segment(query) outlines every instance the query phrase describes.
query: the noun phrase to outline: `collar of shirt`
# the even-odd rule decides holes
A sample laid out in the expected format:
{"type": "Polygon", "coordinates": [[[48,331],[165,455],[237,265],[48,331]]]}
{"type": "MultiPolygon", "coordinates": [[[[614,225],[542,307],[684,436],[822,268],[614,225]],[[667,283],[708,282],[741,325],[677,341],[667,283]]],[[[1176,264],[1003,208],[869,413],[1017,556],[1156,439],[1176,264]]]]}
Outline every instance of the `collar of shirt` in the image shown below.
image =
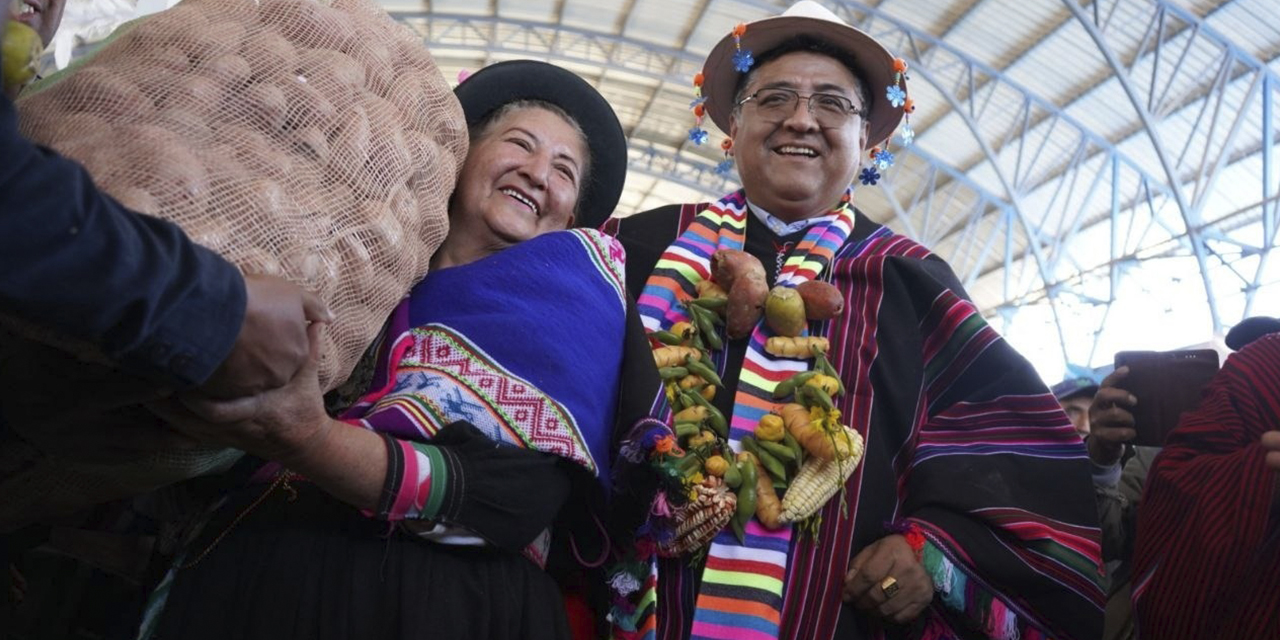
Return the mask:
{"type": "Polygon", "coordinates": [[[804,219],[789,223],[782,221],[752,202],[748,201],[748,207],[754,216],[775,234],[780,237],[784,237],[798,233],[819,222],[834,220],[838,216],[834,214],[804,219]]]}

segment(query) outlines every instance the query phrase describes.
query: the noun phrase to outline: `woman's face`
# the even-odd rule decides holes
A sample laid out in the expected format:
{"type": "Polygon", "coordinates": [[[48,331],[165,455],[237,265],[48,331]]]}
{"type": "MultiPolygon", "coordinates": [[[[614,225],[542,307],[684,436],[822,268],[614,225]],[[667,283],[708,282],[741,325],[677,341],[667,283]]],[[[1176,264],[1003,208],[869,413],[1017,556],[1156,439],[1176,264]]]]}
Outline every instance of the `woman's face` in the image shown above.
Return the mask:
{"type": "Polygon", "coordinates": [[[488,234],[495,244],[515,244],[547,232],[566,229],[572,225],[587,156],[581,134],[560,115],[539,107],[528,107],[509,112],[490,124],[486,132],[472,144],[462,169],[454,197],[451,215],[455,230],[470,233],[488,234]]]}

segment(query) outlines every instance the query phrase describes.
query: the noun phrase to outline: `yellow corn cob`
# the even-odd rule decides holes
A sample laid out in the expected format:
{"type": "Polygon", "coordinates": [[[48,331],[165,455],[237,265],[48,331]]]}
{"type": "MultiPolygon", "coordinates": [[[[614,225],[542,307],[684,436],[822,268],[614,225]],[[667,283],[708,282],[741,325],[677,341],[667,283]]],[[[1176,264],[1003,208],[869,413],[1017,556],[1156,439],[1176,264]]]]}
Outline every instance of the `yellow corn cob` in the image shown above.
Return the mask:
{"type": "Polygon", "coordinates": [[[656,365],[660,368],[674,366],[683,366],[687,357],[693,357],[695,360],[701,358],[701,352],[695,348],[682,346],[665,346],[654,350],[654,356],[656,365]]]}
{"type": "Polygon", "coordinates": [[[765,349],[769,354],[781,357],[805,359],[814,357],[811,347],[815,347],[824,352],[829,349],[829,340],[824,337],[795,337],[775,336],[767,339],[765,349]]]}
{"type": "Polygon", "coordinates": [[[782,502],[781,522],[793,522],[805,519],[815,513],[840,490],[860,462],[863,454],[863,443],[860,435],[846,427],[845,430],[853,440],[853,449],[849,458],[827,461],[811,456],[802,464],[796,476],[790,483],[782,502]]]}

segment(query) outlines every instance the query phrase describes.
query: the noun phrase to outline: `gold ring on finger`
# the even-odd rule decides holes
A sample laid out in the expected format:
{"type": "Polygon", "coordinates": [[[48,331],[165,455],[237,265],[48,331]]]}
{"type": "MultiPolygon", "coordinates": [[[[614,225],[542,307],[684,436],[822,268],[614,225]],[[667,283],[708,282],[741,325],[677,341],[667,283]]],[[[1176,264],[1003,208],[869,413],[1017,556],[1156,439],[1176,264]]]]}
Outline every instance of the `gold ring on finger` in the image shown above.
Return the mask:
{"type": "Polygon", "coordinates": [[[879,586],[886,599],[889,599],[895,596],[901,589],[901,588],[896,579],[890,576],[880,582],[879,586]]]}

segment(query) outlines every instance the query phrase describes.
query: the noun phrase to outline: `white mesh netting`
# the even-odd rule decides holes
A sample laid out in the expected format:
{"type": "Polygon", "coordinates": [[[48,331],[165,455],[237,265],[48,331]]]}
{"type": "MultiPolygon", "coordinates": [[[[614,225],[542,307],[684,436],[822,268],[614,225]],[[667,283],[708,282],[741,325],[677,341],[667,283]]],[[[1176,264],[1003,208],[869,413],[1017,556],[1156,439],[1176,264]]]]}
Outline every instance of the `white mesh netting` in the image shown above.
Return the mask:
{"type": "MultiPolygon", "coordinates": [[[[171,220],[248,273],[280,274],[320,294],[337,318],[323,333],[321,383],[326,390],[341,384],[377,333],[391,309],[427,271],[429,259],[447,232],[447,203],[468,146],[462,110],[422,42],[370,0],[187,0],[170,9],[122,27],[96,54],[28,92],[18,102],[22,130],[28,137],[84,164],[100,187],[132,209],[171,220]]],[[[40,515],[135,493],[220,467],[233,457],[215,450],[96,450],[75,443],[75,431],[98,431],[124,424],[155,424],[135,403],[147,393],[124,379],[110,393],[100,383],[74,390],[27,394],[12,388],[4,394],[15,430],[41,454],[0,463],[0,530],[40,515]],[[69,407],[67,395],[86,399],[69,407]]],[[[67,367],[94,368],[45,353],[36,345],[14,346],[2,354],[7,380],[65,379],[67,367]]],[[[112,377],[104,370],[75,374],[104,382],[112,377]]]]}

